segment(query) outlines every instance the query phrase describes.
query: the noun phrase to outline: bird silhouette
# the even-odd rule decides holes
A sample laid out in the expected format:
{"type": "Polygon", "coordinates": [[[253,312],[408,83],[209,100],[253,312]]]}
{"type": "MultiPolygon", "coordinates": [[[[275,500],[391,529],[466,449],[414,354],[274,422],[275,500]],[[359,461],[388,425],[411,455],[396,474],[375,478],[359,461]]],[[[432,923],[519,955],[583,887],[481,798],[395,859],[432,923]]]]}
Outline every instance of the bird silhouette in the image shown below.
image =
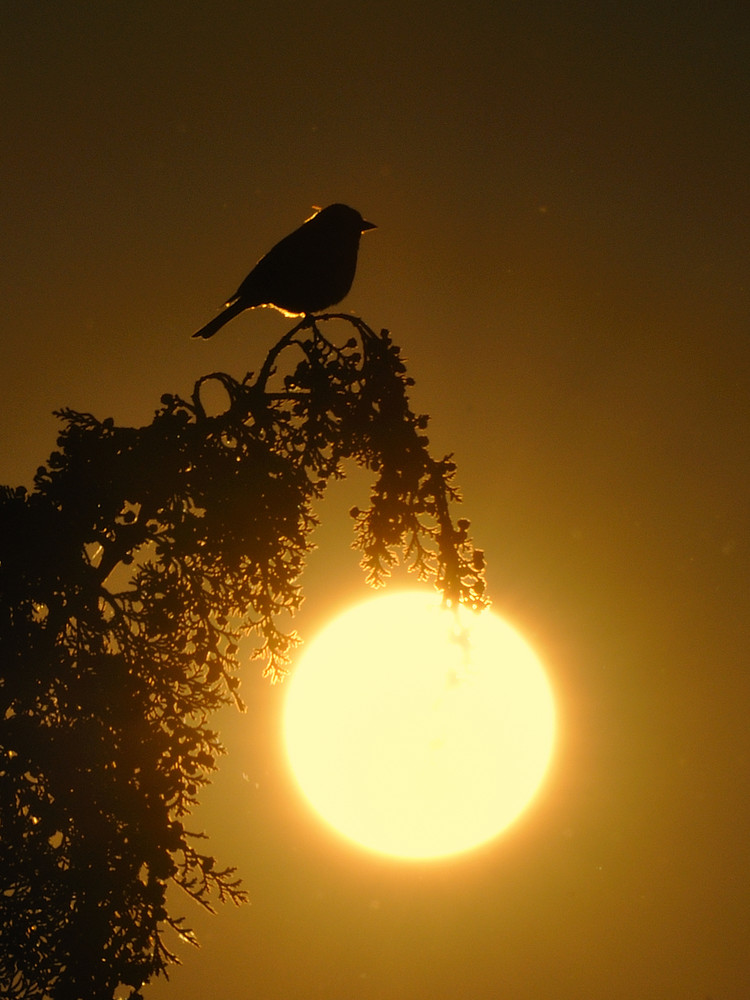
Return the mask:
{"type": "Polygon", "coordinates": [[[342,300],[350,290],[355,275],[360,238],[363,232],[376,228],[372,223],[365,221],[359,212],[343,204],[333,204],[317,212],[301,226],[274,246],[255,266],[217,316],[192,336],[205,339],[210,338],[224,325],[244,310],[260,306],[273,306],[288,315],[305,315],[326,309],[342,300]]]}

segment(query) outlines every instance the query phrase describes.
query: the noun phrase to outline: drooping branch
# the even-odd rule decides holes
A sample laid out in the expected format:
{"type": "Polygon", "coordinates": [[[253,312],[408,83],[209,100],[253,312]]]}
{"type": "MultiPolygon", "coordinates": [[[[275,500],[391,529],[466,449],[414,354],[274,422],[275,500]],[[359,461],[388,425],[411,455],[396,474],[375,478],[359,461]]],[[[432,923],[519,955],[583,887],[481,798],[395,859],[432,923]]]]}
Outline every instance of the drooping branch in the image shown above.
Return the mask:
{"type": "Polygon", "coordinates": [[[238,674],[241,653],[250,641],[272,679],[282,677],[298,637],[279,621],[298,609],[302,599],[300,579],[317,521],[316,504],[349,461],[373,473],[370,500],[353,510],[355,539],[369,583],[380,586],[399,559],[453,603],[484,604],[483,555],[470,542],[467,519],[452,520],[452,507],[459,499],[451,457],[434,458],[429,451],[426,417],[412,413],[407,397],[411,380],[387,331],[376,333],[358,318],[333,313],[299,321],[271,350],[256,377],[213,373],[198,379],[189,398],[166,394],[150,425],[134,429],[65,409],[58,449],[36,475],[34,491],[0,489],[0,829],[4,882],[0,896],[0,977],[14,1000],[46,996],[108,998],[121,982],[135,990],[175,960],[163,934],[168,927],[190,940],[190,932],[167,910],[166,887],[171,880],[205,907],[213,897],[239,902],[244,898],[233,869],[218,866],[184,826],[224,747],[208,723],[215,709],[233,700],[241,708],[238,674]],[[227,401],[217,414],[203,401],[209,384],[222,386],[227,401]],[[343,345],[330,333],[345,329],[343,345]]]}

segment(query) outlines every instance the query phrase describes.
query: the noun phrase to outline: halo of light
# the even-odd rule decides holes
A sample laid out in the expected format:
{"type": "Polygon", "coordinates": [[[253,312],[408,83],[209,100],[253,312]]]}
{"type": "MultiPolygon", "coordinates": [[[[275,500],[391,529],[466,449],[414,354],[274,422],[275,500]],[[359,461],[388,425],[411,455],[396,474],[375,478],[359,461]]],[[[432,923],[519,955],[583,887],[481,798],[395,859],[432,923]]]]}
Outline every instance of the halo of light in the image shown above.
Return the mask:
{"type": "Polygon", "coordinates": [[[427,591],[406,591],[375,597],[344,612],[312,639],[287,683],[282,731],[289,764],[301,791],[318,814],[345,837],[370,850],[402,858],[427,859],[466,851],[496,836],[517,818],[537,792],[548,766],[554,745],[555,709],[549,682],[536,653],[512,626],[489,610],[476,615],[461,609],[458,618],[427,591]]]}

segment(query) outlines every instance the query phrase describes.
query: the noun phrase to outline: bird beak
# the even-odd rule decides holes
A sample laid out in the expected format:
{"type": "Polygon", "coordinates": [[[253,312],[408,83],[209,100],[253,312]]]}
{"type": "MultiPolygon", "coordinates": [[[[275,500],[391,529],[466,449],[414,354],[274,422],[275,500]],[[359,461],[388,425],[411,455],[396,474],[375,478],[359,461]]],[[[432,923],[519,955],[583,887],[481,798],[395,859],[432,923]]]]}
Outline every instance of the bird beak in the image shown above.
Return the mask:
{"type": "Polygon", "coordinates": [[[376,224],[363,220],[362,219],[360,231],[363,233],[370,230],[377,228],[376,224]]]}

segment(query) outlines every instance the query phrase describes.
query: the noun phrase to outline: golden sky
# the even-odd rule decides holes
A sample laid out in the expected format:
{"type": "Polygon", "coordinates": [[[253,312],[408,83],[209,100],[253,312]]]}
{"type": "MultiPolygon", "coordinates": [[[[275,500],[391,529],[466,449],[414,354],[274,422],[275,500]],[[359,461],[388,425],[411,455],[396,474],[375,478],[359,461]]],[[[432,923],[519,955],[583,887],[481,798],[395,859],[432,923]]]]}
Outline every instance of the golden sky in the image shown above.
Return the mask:
{"type": "MultiPolygon", "coordinates": [[[[184,393],[208,370],[254,371],[290,322],[271,310],[244,313],[208,343],[191,340],[261,255],[321,204],[346,201],[379,226],[362,240],[358,276],[344,307],[393,332],[414,378],[414,409],[429,413],[434,451],[454,453],[475,538],[486,549],[493,603],[535,642],[558,693],[562,742],[544,795],[507,835],[472,856],[425,867],[376,859],[330,838],[293,794],[277,742],[281,692],[248,670],[244,690],[251,711],[222,722],[230,754],[200,816],[221,859],[239,866],[253,905],[195,921],[204,945],[148,997],[295,1000],[745,1000],[750,942],[749,778],[750,478],[748,219],[750,16],[739,3],[602,2],[598,4],[467,2],[142,2],[14,3],[2,9],[2,293],[7,325],[0,344],[0,482],[27,483],[55,445],[56,407],[69,406],[131,425],[149,421],[164,391],[184,393]]],[[[299,627],[310,632],[365,590],[349,541],[348,506],[367,497],[367,481],[356,477],[326,504],[299,627]]]]}

